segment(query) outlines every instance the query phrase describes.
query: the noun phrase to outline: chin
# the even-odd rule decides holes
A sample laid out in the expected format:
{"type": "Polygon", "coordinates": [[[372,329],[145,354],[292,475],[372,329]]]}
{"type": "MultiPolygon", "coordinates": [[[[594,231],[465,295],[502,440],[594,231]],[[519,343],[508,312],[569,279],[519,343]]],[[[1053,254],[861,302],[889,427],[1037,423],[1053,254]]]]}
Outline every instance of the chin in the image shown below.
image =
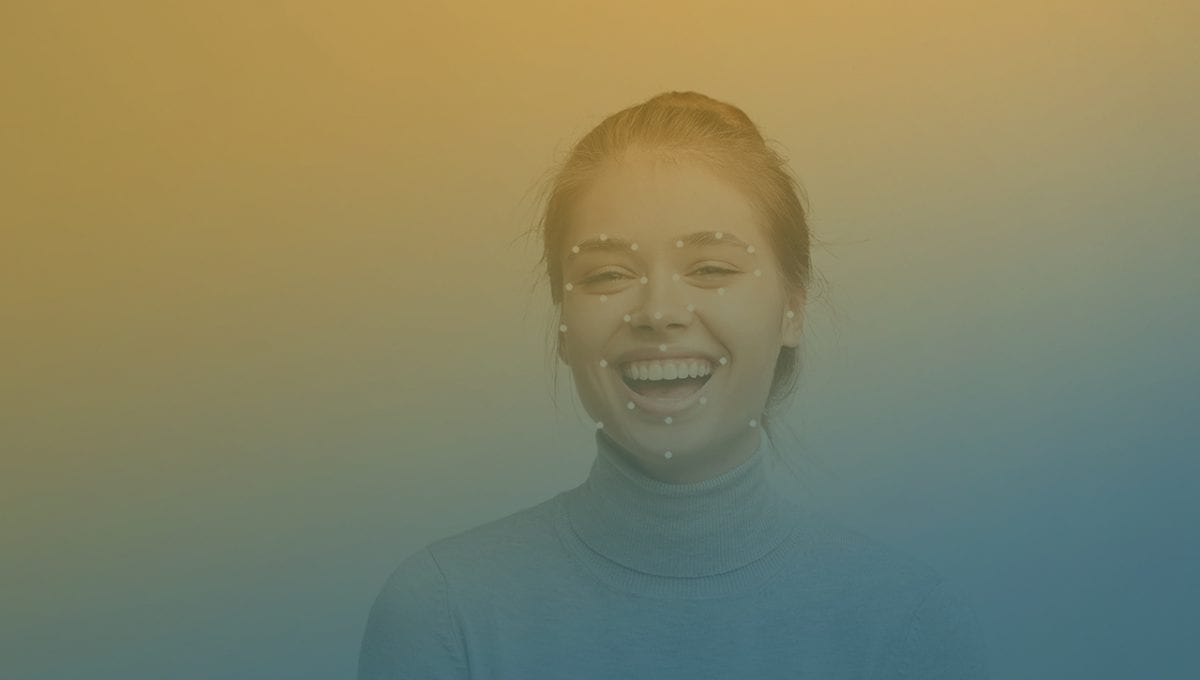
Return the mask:
{"type": "Polygon", "coordinates": [[[717,440],[704,428],[698,428],[694,425],[677,426],[639,423],[626,428],[625,432],[628,442],[621,444],[633,452],[643,455],[657,457],[668,451],[680,456],[696,455],[702,453],[717,440]]]}

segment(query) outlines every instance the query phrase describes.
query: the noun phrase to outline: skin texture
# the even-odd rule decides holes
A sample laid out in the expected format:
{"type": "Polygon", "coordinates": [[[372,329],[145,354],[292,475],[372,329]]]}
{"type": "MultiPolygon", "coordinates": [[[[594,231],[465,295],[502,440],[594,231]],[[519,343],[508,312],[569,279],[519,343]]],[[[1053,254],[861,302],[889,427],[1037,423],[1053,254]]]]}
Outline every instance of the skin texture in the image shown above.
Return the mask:
{"type": "Polygon", "coordinates": [[[629,461],[651,477],[670,483],[691,483],[717,476],[749,458],[760,444],[761,427],[754,426],[764,410],[780,348],[801,343],[804,291],[789,291],[754,207],[740,191],[698,162],[666,160],[636,149],[602,168],[575,205],[561,255],[565,287],[558,357],[570,367],[584,409],[633,458],[629,461]],[[620,375],[621,360],[634,351],[656,352],[668,347],[660,356],[682,353],[712,358],[715,371],[702,392],[708,403],[696,402],[666,419],[644,408],[627,409],[628,393],[620,375]],[[709,232],[706,243],[692,243],[688,235],[709,232]]]}

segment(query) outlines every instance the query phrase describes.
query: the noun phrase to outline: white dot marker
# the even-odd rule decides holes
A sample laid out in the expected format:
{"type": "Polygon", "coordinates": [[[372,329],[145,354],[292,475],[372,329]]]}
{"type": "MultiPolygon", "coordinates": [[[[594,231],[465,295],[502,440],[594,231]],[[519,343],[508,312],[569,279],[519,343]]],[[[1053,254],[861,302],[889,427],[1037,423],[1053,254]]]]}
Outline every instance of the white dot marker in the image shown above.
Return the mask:
{"type": "Polygon", "coordinates": [[[664,352],[667,351],[667,345],[665,344],[660,344],[659,347],[660,351],[664,352]]]}
{"type": "Polygon", "coordinates": [[[754,254],[756,248],[752,245],[748,245],[746,251],[749,254],[754,254]]]}
{"type": "Polygon", "coordinates": [[[569,292],[573,290],[574,287],[572,283],[566,283],[565,286],[565,290],[569,292]]]}
{"type": "Polygon", "coordinates": [[[722,365],[727,365],[728,361],[726,357],[720,357],[718,362],[722,365]]]}
{"type": "Polygon", "coordinates": [[[599,360],[599,364],[602,368],[606,368],[608,365],[607,361],[604,359],[599,360]]]}
{"type": "Polygon", "coordinates": [[[599,236],[599,240],[603,242],[603,241],[607,241],[608,237],[606,233],[601,233],[599,236]]]}
{"type": "Polygon", "coordinates": [[[761,269],[755,269],[753,273],[754,273],[754,276],[758,277],[762,277],[762,273],[761,269]]]}
{"type": "Polygon", "coordinates": [[[632,318],[630,314],[625,314],[623,318],[624,322],[631,322],[632,318]]]}
{"type": "Polygon", "coordinates": [[[672,280],[677,282],[678,281],[679,281],[681,277],[678,273],[676,273],[672,275],[672,280]]]}
{"type": "Polygon", "coordinates": [[[707,398],[706,396],[702,396],[699,398],[699,402],[702,406],[703,405],[707,403],[707,398]]]}
{"type": "Polygon", "coordinates": [[[675,244],[677,248],[681,248],[684,246],[684,242],[681,240],[677,240],[675,244]]]}
{"type": "Polygon", "coordinates": [[[672,458],[673,454],[670,450],[668,450],[664,452],[664,458],[668,459],[672,458]]]}
{"type": "Polygon", "coordinates": [[[787,310],[786,315],[787,318],[791,319],[795,317],[795,313],[791,310],[787,310]]]}
{"type": "Polygon", "coordinates": [[[719,231],[715,233],[715,238],[719,240],[723,238],[723,232],[719,231]]]}
{"type": "Polygon", "coordinates": [[[688,304],[686,307],[687,311],[692,312],[696,309],[694,304],[688,304]]]}
{"type": "Polygon", "coordinates": [[[601,295],[600,298],[600,302],[603,302],[601,303],[607,302],[608,298],[608,296],[606,295],[601,295]]]}
{"type": "Polygon", "coordinates": [[[752,429],[753,428],[757,427],[758,423],[754,418],[749,421],[749,425],[752,429]]]}
{"type": "Polygon", "coordinates": [[[664,422],[667,424],[671,424],[673,422],[673,418],[670,416],[668,416],[664,418],[664,422]]]}
{"type": "Polygon", "coordinates": [[[726,289],[724,287],[720,287],[719,289],[718,287],[718,293],[719,295],[723,295],[726,293],[726,289]]]}
{"type": "Polygon", "coordinates": [[[595,428],[599,430],[599,429],[603,429],[604,426],[602,421],[597,421],[595,424],[595,428]]]}
{"type": "Polygon", "coordinates": [[[626,405],[628,410],[634,410],[635,406],[634,402],[630,401],[626,405]]]}
{"type": "Polygon", "coordinates": [[[565,333],[567,330],[567,325],[562,323],[559,327],[560,332],[565,333]]]}
{"type": "Polygon", "coordinates": [[[630,247],[632,251],[636,251],[639,249],[639,245],[636,243],[632,243],[630,247]]]}
{"type": "Polygon", "coordinates": [[[576,245],[572,247],[572,252],[576,254],[580,253],[580,246],[576,245]]]}
{"type": "Polygon", "coordinates": [[[644,285],[648,283],[648,277],[644,276],[640,278],[640,283],[644,285]]]}
{"type": "Polygon", "coordinates": [[[661,319],[663,315],[662,314],[661,312],[655,312],[653,316],[657,321],[657,319],[661,319]]]}

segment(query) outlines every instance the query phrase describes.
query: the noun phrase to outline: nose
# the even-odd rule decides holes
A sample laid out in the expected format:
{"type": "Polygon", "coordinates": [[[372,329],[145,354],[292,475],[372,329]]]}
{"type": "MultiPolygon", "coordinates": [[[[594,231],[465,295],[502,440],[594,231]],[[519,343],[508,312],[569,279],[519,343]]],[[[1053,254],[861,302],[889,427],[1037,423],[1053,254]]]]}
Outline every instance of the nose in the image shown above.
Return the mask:
{"type": "Polygon", "coordinates": [[[686,300],[686,287],[669,273],[660,273],[641,278],[640,307],[631,313],[631,323],[635,328],[651,330],[659,332],[674,328],[682,329],[688,327],[692,321],[694,308],[686,300]]]}

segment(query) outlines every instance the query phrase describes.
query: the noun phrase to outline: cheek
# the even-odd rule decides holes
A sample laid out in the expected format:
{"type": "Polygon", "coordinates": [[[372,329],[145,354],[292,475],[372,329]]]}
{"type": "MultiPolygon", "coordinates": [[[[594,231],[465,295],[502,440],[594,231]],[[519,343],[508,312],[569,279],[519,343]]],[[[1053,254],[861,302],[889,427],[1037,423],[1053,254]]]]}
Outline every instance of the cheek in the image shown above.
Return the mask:
{"type": "Polygon", "coordinates": [[[697,313],[714,332],[734,345],[761,344],[773,342],[778,338],[783,313],[782,300],[773,287],[765,282],[757,281],[745,285],[728,287],[723,294],[718,291],[707,291],[696,302],[697,313]]]}
{"type": "Polygon", "coordinates": [[[629,304],[622,301],[622,295],[608,296],[591,295],[576,293],[567,293],[562,305],[561,323],[566,327],[565,331],[559,326],[570,355],[587,356],[597,356],[609,342],[612,337],[621,331],[626,322],[624,317],[630,312],[629,304]]]}

